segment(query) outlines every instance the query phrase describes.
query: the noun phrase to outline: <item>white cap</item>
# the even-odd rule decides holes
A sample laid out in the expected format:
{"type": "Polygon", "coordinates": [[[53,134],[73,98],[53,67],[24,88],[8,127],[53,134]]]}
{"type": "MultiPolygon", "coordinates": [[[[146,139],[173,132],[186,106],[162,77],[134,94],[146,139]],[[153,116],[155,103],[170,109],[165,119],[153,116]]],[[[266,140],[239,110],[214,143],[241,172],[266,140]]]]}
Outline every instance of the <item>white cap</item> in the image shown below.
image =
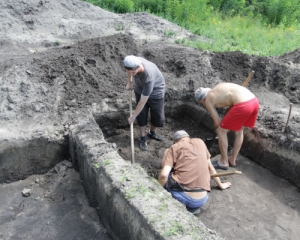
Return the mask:
{"type": "Polygon", "coordinates": [[[125,67],[134,68],[136,68],[140,66],[141,64],[141,62],[139,58],[135,56],[131,55],[127,56],[124,59],[123,63],[125,67]]]}
{"type": "Polygon", "coordinates": [[[178,130],[180,131],[175,132],[173,137],[173,141],[179,140],[180,139],[184,137],[189,137],[188,133],[187,132],[183,130],[178,130]]]}
{"type": "Polygon", "coordinates": [[[195,98],[196,102],[199,102],[200,99],[205,99],[207,94],[211,89],[212,88],[206,88],[200,87],[202,88],[198,88],[195,92],[195,98]]]}

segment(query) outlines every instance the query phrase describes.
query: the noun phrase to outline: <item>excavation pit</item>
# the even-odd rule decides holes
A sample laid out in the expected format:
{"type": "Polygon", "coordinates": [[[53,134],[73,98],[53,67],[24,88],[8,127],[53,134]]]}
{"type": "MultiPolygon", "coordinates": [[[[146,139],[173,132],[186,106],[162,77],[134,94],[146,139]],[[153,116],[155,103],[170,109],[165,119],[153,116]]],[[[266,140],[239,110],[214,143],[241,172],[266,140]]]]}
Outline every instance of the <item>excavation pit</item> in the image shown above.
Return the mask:
{"type": "MultiPolygon", "coordinates": [[[[298,227],[300,208],[299,202],[300,194],[297,188],[244,156],[238,155],[238,169],[244,173],[240,176],[225,176],[221,180],[232,182],[232,187],[224,191],[219,190],[213,182],[209,200],[197,218],[186,211],[184,207],[170,196],[156,181],[159,172],[163,151],[173,143],[172,138],[173,132],[184,128],[193,137],[198,137],[205,139],[212,135],[212,122],[209,115],[204,108],[189,101],[166,101],[166,127],[157,130],[166,139],[162,143],[149,139],[149,152],[143,152],[138,147],[138,126],[134,127],[136,164],[131,164],[130,136],[127,121],[128,113],[123,106],[116,111],[95,113],[87,119],[82,119],[82,123],[70,126],[68,145],[63,136],[60,141],[53,141],[52,145],[56,148],[47,148],[47,141],[41,141],[35,140],[36,145],[23,143],[22,146],[30,146],[18,150],[20,154],[33,152],[29,149],[44,149],[53,150],[51,160],[63,159],[69,151],[74,166],[78,169],[89,203],[98,213],[108,230],[103,230],[122,239],[138,239],[142,236],[148,239],[172,239],[172,233],[167,230],[176,227],[182,227],[169,219],[179,218],[190,227],[190,222],[194,221],[204,236],[218,238],[218,236],[227,238],[254,239],[263,236],[263,239],[282,237],[293,239],[300,233],[298,227]],[[152,230],[166,221],[172,224],[165,229],[152,230]]],[[[61,180],[65,173],[58,170],[68,163],[61,162],[56,169],[46,175],[50,183],[57,184],[55,180],[59,171],[61,180]]],[[[79,184],[79,180],[71,176],[59,184],[66,187],[67,183],[75,183],[74,187],[79,184]]],[[[9,151],[11,159],[17,162],[16,148],[9,151]]],[[[212,147],[214,159],[218,158],[218,147],[216,143],[212,147]]],[[[33,180],[42,176],[31,175],[27,180],[27,184],[34,184],[33,180]]],[[[63,200],[63,195],[61,191],[51,199],[58,201],[63,200]]],[[[176,232],[184,237],[192,229],[176,232]]],[[[34,207],[36,200],[27,203],[34,207]]],[[[24,157],[25,163],[30,162],[30,158],[24,157]]]]}
{"type": "MultiPolygon", "coordinates": [[[[156,179],[161,168],[161,163],[163,156],[165,150],[173,144],[173,134],[179,130],[184,130],[193,138],[199,138],[205,141],[213,136],[213,131],[211,130],[212,122],[208,115],[202,107],[184,102],[175,102],[172,107],[166,107],[166,120],[163,128],[157,128],[157,132],[164,138],[164,141],[157,141],[148,137],[147,139],[148,151],[143,151],[139,149],[139,143],[140,139],[139,134],[139,127],[134,123],[134,154],[135,162],[140,164],[150,175],[156,179]],[[202,124],[203,118],[204,116],[207,121],[202,124]]],[[[132,161],[130,129],[128,123],[126,122],[129,116],[127,111],[123,112],[113,112],[107,113],[95,118],[105,137],[106,141],[113,143],[116,143],[118,152],[123,159],[132,161]]],[[[216,141],[211,144],[209,140],[211,156],[219,155],[219,149],[216,141]]],[[[148,133],[150,125],[150,116],[146,130],[148,133]]]]}
{"type": "MultiPolygon", "coordinates": [[[[300,197],[299,189],[288,181],[281,178],[264,167],[264,162],[270,162],[268,158],[262,159],[260,164],[240,154],[237,161],[238,167],[229,169],[243,171],[242,175],[235,175],[220,178],[223,181],[231,181],[232,187],[224,191],[219,190],[216,184],[212,180],[212,189],[208,203],[202,208],[202,212],[198,217],[209,229],[217,229],[220,236],[230,239],[254,239],[262,237],[262,239],[277,238],[281,237],[295,239],[299,232],[296,222],[300,222],[300,205],[298,200],[300,197]]],[[[177,101],[170,103],[166,102],[166,123],[164,127],[157,130],[165,139],[162,143],[148,138],[148,151],[143,151],[138,148],[139,136],[138,125],[134,125],[135,164],[139,164],[143,167],[150,177],[156,180],[161,169],[161,162],[165,149],[171,146],[173,142],[172,137],[175,131],[183,129],[187,131],[191,137],[197,137],[204,140],[212,136],[212,121],[204,108],[198,105],[192,103],[191,98],[187,101],[177,101]]],[[[122,158],[129,162],[131,162],[130,129],[126,123],[128,116],[128,111],[107,113],[100,117],[96,117],[96,120],[102,130],[105,137],[106,141],[116,144],[116,150],[122,158]]],[[[247,129],[245,139],[246,143],[240,151],[253,156],[262,151],[256,144],[256,140],[251,137],[257,129],[251,130],[247,129]],[[250,146],[256,146],[252,150],[250,146]]],[[[210,149],[212,155],[212,159],[216,159],[220,158],[217,140],[210,149]]],[[[276,160],[284,158],[277,155],[273,163],[273,167],[278,169],[281,162],[276,160]]],[[[232,132],[229,135],[229,152],[232,146],[234,136],[232,132]]],[[[270,157],[275,156],[275,153],[270,153],[270,157]]],[[[219,173],[223,170],[217,170],[219,173]]]]}
{"type": "MultiPolygon", "coordinates": [[[[78,0],[43,1],[28,0],[4,3],[1,9],[3,23],[2,36],[4,40],[0,46],[3,57],[1,63],[1,110],[0,114],[1,128],[0,175],[1,187],[9,186],[3,183],[28,177],[26,184],[35,186],[36,174],[46,172],[57,164],[63,169],[66,158],[79,170],[80,179],[68,178],[60,171],[62,183],[56,182],[57,172],[49,173],[49,187],[57,186],[60,191],[50,201],[63,201],[62,194],[67,194],[58,186],[63,186],[74,194],[74,187],[83,184],[89,203],[106,224],[108,233],[114,233],[122,239],[216,239],[220,238],[233,239],[298,239],[300,171],[299,162],[300,141],[299,74],[299,49],[277,57],[262,57],[235,52],[230,53],[202,51],[174,44],[174,40],[163,36],[166,29],[182,34],[184,39],[208,40],[185,31],[173,24],[147,13],[113,14],[78,0]],[[172,126],[174,120],[183,122],[186,129],[193,137],[211,137],[213,130],[211,118],[204,109],[194,104],[193,91],[199,87],[212,87],[221,82],[233,82],[241,85],[253,69],[255,73],[247,88],[257,96],[261,104],[259,116],[255,130],[246,129],[244,143],[238,161],[238,169],[244,174],[222,178],[232,182],[232,187],[225,191],[218,190],[214,185],[208,201],[198,218],[191,215],[158,184],[155,177],[158,173],[163,150],[170,146],[173,132],[177,126],[172,126]],[[122,62],[127,54],[142,56],[158,65],[166,80],[166,128],[157,131],[166,131],[166,143],[160,143],[148,139],[153,154],[143,153],[149,162],[130,164],[129,128],[127,124],[128,92],[124,90],[127,78],[122,62]],[[290,103],[294,104],[287,132],[283,133],[290,103]],[[202,124],[205,128],[193,135],[189,122],[194,127],[202,124]],[[115,29],[119,24],[130,27],[121,31],[115,29]],[[32,18],[32,23],[28,28],[28,17],[32,18]],[[122,140],[112,139],[125,135],[122,140]]],[[[37,203],[45,203],[30,197],[24,201],[17,206],[9,204],[1,208],[10,214],[8,218],[0,214],[0,234],[5,233],[4,240],[16,237],[32,239],[29,226],[33,226],[37,237],[63,229],[71,234],[74,224],[62,224],[58,221],[40,221],[41,225],[28,224],[29,216],[22,211],[29,205],[39,214],[37,203]],[[14,217],[23,218],[26,222],[7,230],[14,217]],[[14,229],[18,229],[23,235],[17,235],[14,229]]],[[[95,216],[78,201],[82,220],[86,222],[86,215],[95,216]]],[[[135,126],[135,140],[138,141],[137,126],[135,126]]],[[[61,211],[55,211],[57,217],[61,217],[61,211]]],[[[135,143],[137,158],[140,151],[135,143]]],[[[64,238],[52,235],[55,240],[64,238]]],[[[68,235],[65,239],[74,239],[68,235]]],[[[216,145],[212,149],[219,150],[216,145]]],[[[88,230],[89,224],[84,225],[88,230]]]]}

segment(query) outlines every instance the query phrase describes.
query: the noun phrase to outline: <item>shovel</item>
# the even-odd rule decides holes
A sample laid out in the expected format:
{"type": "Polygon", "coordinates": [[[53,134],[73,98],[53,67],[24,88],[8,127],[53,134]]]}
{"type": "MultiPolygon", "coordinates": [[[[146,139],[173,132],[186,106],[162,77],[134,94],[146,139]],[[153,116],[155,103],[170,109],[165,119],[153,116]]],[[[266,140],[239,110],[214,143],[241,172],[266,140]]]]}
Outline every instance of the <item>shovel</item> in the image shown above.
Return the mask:
{"type": "Polygon", "coordinates": [[[214,143],[218,138],[217,133],[215,132],[212,137],[206,138],[205,143],[207,147],[208,150],[211,148],[214,143]]]}
{"type": "Polygon", "coordinates": [[[243,173],[240,171],[225,171],[227,172],[222,172],[209,175],[211,176],[211,178],[215,177],[226,176],[230,175],[239,174],[239,175],[243,173]]]}
{"type": "MultiPolygon", "coordinates": [[[[130,125],[131,145],[131,163],[133,164],[135,162],[134,153],[134,143],[133,126],[133,121],[130,125]]],[[[130,89],[129,92],[129,96],[130,104],[129,102],[130,110],[130,118],[132,115],[132,89],[130,89]]],[[[129,80],[132,84],[132,76],[131,77],[130,75],[129,80]]]]}

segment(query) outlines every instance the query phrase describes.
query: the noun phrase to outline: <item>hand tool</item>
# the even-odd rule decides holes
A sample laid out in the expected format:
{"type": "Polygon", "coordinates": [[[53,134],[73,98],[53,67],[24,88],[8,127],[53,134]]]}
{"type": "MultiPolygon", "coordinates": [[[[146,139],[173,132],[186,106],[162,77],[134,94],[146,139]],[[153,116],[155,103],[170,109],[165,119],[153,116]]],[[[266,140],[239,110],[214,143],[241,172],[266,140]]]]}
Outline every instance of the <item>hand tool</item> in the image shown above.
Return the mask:
{"type": "MultiPolygon", "coordinates": [[[[131,163],[133,164],[135,162],[134,153],[134,142],[133,125],[133,121],[130,125],[131,141],[131,163]]],[[[130,112],[130,118],[132,115],[132,90],[130,87],[129,91],[130,112]]],[[[130,86],[132,85],[132,75],[131,77],[130,75],[129,80],[131,84],[130,86]]]]}
{"type": "Polygon", "coordinates": [[[225,171],[227,172],[222,172],[209,175],[212,177],[210,178],[217,177],[226,176],[230,175],[239,174],[239,175],[243,173],[240,171],[225,171]]]}
{"type": "Polygon", "coordinates": [[[284,129],[283,132],[286,132],[287,130],[287,128],[290,118],[292,107],[292,105],[294,104],[290,103],[290,107],[287,121],[284,129]]]}

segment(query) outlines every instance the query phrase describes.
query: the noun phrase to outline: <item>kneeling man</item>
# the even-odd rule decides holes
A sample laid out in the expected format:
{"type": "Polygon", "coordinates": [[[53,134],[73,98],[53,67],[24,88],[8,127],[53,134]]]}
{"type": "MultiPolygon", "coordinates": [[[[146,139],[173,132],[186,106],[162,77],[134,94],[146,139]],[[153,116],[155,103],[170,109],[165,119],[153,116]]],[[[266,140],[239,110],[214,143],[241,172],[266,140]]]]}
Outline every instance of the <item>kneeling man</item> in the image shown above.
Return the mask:
{"type": "MultiPolygon", "coordinates": [[[[162,163],[162,169],[158,178],[159,183],[169,191],[175,199],[186,205],[187,210],[195,214],[200,213],[200,208],[208,201],[208,194],[211,190],[210,184],[211,176],[209,175],[217,172],[211,163],[210,155],[204,142],[198,138],[190,138],[187,132],[183,130],[175,132],[173,137],[174,143],[172,146],[165,151],[162,163]]],[[[214,180],[222,190],[230,187],[232,183],[228,182],[222,183],[218,177],[215,177],[214,180]]]]}

